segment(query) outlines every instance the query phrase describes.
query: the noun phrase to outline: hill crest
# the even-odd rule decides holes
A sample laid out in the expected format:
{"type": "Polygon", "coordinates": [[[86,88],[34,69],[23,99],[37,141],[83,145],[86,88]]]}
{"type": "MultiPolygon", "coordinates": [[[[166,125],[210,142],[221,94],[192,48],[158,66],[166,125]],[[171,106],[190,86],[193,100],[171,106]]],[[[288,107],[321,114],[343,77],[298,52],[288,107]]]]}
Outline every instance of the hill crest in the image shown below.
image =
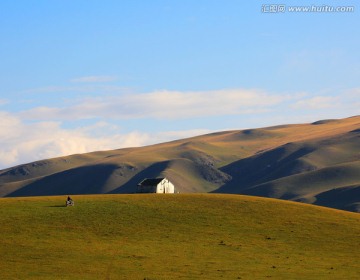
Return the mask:
{"type": "Polygon", "coordinates": [[[173,182],[179,192],[216,192],[255,195],[300,201],[354,211],[360,211],[360,199],[354,199],[360,188],[360,115],[350,118],[335,120],[323,120],[307,124],[282,125],[262,128],[219,132],[143,147],[94,152],[38,161],[13,167],[0,171],[0,196],[17,196],[118,193],[134,193],[137,184],[144,178],[159,177],[167,177],[173,182]]]}

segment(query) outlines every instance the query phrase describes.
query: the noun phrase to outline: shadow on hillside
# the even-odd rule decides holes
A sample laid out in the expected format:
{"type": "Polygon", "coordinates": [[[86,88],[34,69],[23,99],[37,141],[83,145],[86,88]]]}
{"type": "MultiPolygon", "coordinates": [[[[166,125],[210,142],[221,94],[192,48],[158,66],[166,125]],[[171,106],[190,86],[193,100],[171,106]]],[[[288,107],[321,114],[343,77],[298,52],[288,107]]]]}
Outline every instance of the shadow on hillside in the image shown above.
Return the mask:
{"type": "Polygon", "coordinates": [[[147,178],[153,178],[160,177],[162,172],[168,167],[169,163],[169,161],[162,161],[164,162],[159,162],[151,165],[146,168],[138,173],[134,176],[127,182],[121,186],[107,193],[112,194],[122,194],[135,193],[137,185],[144,179],[147,178]]]}
{"type": "Polygon", "coordinates": [[[300,158],[314,151],[314,147],[307,145],[289,143],[280,147],[234,162],[220,169],[223,172],[229,174],[233,179],[222,186],[213,192],[217,193],[240,193],[250,187],[284,177],[316,169],[316,167],[305,163],[300,158]]]}
{"type": "Polygon", "coordinates": [[[102,164],[100,165],[96,165],[79,167],[53,174],[42,178],[30,184],[7,195],[8,197],[25,196],[67,195],[78,194],[97,194],[102,193],[102,188],[103,186],[111,175],[119,166],[112,164],[102,164]]]}
{"type": "Polygon", "coordinates": [[[357,205],[360,195],[360,185],[354,185],[350,186],[342,187],[323,192],[319,194],[316,196],[316,200],[314,204],[322,206],[330,207],[335,208],[342,209],[355,212],[359,212],[360,210],[357,205]]]}

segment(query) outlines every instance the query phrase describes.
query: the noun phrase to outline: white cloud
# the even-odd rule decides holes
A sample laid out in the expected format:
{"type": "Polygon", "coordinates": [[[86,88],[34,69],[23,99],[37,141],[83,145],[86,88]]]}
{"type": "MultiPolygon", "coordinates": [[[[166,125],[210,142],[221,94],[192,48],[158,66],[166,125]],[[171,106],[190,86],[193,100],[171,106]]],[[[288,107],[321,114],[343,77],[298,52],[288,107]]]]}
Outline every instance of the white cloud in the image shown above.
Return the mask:
{"type": "Polygon", "coordinates": [[[359,114],[360,102],[360,88],[354,88],[334,93],[332,92],[325,94],[324,93],[310,97],[305,95],[290,105],[290,108],[297,110],[311,110],[315,112],[327,112],[329,116],[330,114],[348,116],[355,115],[359,114]]]}
{"type": "Polygon", "coordinates": [[[111,85],[93,84],[80,84],[82,85],[66,86],[48,86],[36,88],[27,89],[20,92],[22,94],[29,94],[29,93],[33,94],[56,93],[64,92],[71,93],[90,93],[107,94],[112,93],[121,94],[125,92],[131,92],[130,88],[123,87],[111,85]]]}
{"type": "Polygon", "coordinates": [[[117,77],[115,76],[84,76],[86,77],[81,77],[75,78],[71,80],[70,81],[74,83],[92,83],[107,82],[111,82],[117,80],[117,77]]]}
{"type": "Polygon", "coordinates": [[[149,138],[147,141],[147,144],[155,144],[169,141],[182,139],[206,134],[210,133],[215,131],[208,129],[191,129],[189,130],[183,130],[175,131],[177,130],[171,131],[165,131],[157,133],[152,134],[148,134],[149,138]]]}
{"type": "Polygon", "coordinates": [[[203,117],[223,115],[229,115],[246,114],[266,111],[279,104],[287,100],[294,98],[288,95],[274,95],[263,91],[257,90],[229,89],[225,90],[188,92],[172,91],[158,91],[140,94],[130,94],[118,96],[112,96],[92,98],[85,98],[70,106],[61,108],[51,107],[37,107],[22,113],[24,117],[35,120],[66,120],[100,118],[122,119],[137,118],[174,119],[184,119],[196,117],[203,117]]]}
{"type": "MultiPolygon", "coordinates": [[[[91,132],[98,126],[106,129],[107,123],[98,124],[88,127],[73,129],[64,129],[59,122],[47,122],[25,123],[15,116],[6,112],[0,112],[0,117],[2,120],[0,124],[0,143],[1,147],[0,154],[0,168],[2,168],[36,160],[78,153],[84,153],[97,150],[104,150],[124,147],[145,145],[148,136],[138,132],[133,132],[125,134],[115,133],[112,135],[92,135],[91,132]]],[[[119,127],[116,131],[119,132],[119,127]]]]}
{"type": "Polygon", "coordinates": [[[343,95],[347,98],[349,99],[353,99],[359,101],[360,101],[360,88],[351,88],[353,89],[349,89],[345,91],[343,95]]]}
{"type": "Polygon", "coordinates": [[[55,157],[87,152],[116,149],[127,147],[135,147],[169,141],[198,135],[210,132],[210,130],[197,129],[182,131],[170,131],[151,134],[134,131],[127,133],[121,133],[120,127],[106,122],[99,122],[83,127],[72,129],[63,129],[60,122],[45,122],[25,123],[18,117],[10,113],[0,111],[0,117],[2,121],[0,123],[0,169],[28,162],[55,157]]]}
{"type": "Polygon", "coordinates": [[[237,128],[248,127],[255,127],[304,121],[313,121],[325,118],[335,118],[346,117],[359,114],[360,102],[360,90],[356,88],[340,92],[321,92],[315,95],[303,92],[291,94],[272,94],[259,90],[229,89],[225,90],[188,92],[174,91],[160,91],[138,94],[127,94],[96,97],[78,98],[71,103],[67,99],[66,105],[55,107],[42,106],[18,113],[0,112],[0,168],[41,159],[78,153],[84,153],[97,150],[106,150],[132,146],[140,146],[184,138],[209,133],[214,126],[210,123],[202,126],[207,129],[199,129],[181,130],[180,124],[175,128],[180,130],[146,133],[135,131],[123,133],[118,125],[110,124],[111,120],[140,119],[141,126],[157,126],[157,120],[176,120],[185,119],[186,127],[194,128],[191,122],[192,118],[202,117],[204,122],[209,122],[206,117],[223,116],[231,116],[227,120],[234,120],[223,125],[237,128]],[[90,125],[69,129],[62,127],[62,123],[71,122],[83,119],[89,119],[90,125]],[[244,117],[238,117],[238,116],[248,114],[244,117]]]}
{"type": "Polygon", "coordinates": [[[309,98],[300,100],[294,103],[291,107],[295,109],[320,109],[333,108],[339,105],[339,101],[340,101],[338,96],[316,96],[309,98]]]}

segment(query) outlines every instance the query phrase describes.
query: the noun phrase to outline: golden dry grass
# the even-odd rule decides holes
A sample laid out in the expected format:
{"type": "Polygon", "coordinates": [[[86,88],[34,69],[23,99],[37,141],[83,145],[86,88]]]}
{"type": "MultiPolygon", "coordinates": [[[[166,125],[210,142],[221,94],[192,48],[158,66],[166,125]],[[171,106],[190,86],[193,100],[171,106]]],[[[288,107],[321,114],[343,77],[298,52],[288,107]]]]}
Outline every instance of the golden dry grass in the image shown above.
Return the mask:
{"type": "MultiPolygon", "coordinates": [[[[338,120],[322,121],[311,124],[284,125],[266,128],[220,132],[144,147],[123,149],[90,153],[46,160],[0,171],[0,196],[14,196],[95,193],[133,193],[138,183],[146,177],[167,177],[172,181],[180,192],[209,192],[246,193],[254,195],[269,196],[273,193],[279,193],[284,195],[275,197],[316,203],[318,195],[336,188],[343,188],[354,194],[359,183],[358,176],[342,177],[329,184],[329,179],[319,183],[320,174],[325,174],[327,169],[339,171],[341,166],[359,167],[360,143],[357,136],[360,128],[360,116],[338,120]],[[251,172],[247,170],[246,175],[263,167],[261,163],[266,162],[265,166],[275,166],[271,172],[262,174],[253,174],[252,177],[260,179],[244,181],[242,160],[259,157],[259,161],[255,161],[251,172]],[[302,150],[302,146],[312,151],[284,163],[278,155],[272,156],[272,151],[284,149],[284,156],[290,157],[302,150]],[[257,187],[256,191],[246,190],[251,187],[257,187]],[[232,172],[230,166],[241,171],[232,172]],[[314,171],[311,175],[308,171],[314,171]]],[[[355,211],[356,206],[345,199],[343,203],[336,205],[336,207],[355,211]]],[[[322,199],[321,205],[335,205],[334,201],[328,203],[322,199]]],[[[356,170],[352,174],[359,174],[356,170]]],[[[351,174],[350,170],[345,174],[351,174]]]]}

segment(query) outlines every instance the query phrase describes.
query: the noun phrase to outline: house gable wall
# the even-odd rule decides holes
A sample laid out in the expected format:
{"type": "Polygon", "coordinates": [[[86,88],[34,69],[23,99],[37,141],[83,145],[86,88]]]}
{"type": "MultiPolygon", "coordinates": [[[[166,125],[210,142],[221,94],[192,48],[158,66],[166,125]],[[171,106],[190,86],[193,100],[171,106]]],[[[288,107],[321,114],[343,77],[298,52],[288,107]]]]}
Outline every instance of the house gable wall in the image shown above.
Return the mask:
{"type": "Polygon", "coordinates": [[[175,192],[175,188],[173,184],[166,178],[163,179],[155,185],[156,184],[152,185],[153,182],[157,180],[153,179],[148,179],[144,180],[145,185],[144,185],[140,183],[137,188],[137,192],[140,193],[173,193],[175,192]],[[150,182],[149,186],[145,183],[150,182]]]}
{"type": "Polygon", "coordinates": [[[174,186],[168,179],[164,178],[157,186],[157,188],[156,192],[159,193],[174,193],[174,186]]]}

